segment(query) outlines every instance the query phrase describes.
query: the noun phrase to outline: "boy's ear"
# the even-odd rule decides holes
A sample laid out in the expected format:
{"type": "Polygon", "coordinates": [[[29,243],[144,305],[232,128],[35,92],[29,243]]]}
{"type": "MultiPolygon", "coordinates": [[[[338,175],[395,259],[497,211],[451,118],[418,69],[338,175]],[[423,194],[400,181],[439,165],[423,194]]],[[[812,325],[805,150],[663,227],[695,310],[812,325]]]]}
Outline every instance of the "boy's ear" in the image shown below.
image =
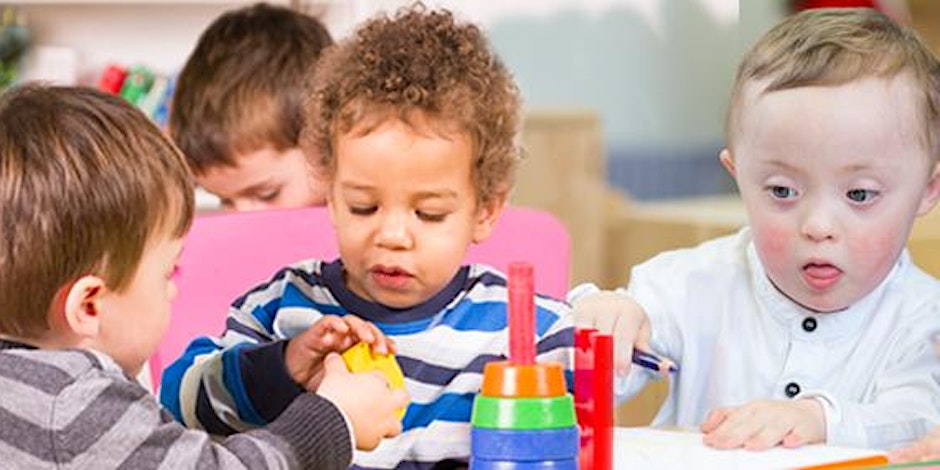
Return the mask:
{"type": "Polygon", "coordinates": [[[728,172],[732,178],[736,178],[736,165],[733,156],[731,152],[728,148],[723,148],[719,155],[719,159],[721,163],[728,172]]]}
{"type": "Polygon", "coordinates": [[[472,239],[473,243],[479,243],[484,241],[489,238],[501,214],[507,203],[507,194],[504,193],[494,197],[489,201],[480,205],[477,211],[474,231],[472,239]]]}
{"type": "Polygon", "coordinates": [[[930,212],[940,199],[940,162],[933,165],[930,177],[918,208],[917,215],[920,216],[930,212]]]}
{"type": "Polygon", "coordinates": [[[88,338],[93,338],[97,336],[100,328],[101,316],[101,301],[104,294],[107,290],[104,280],[97,276],[91,275],[86,275],[74,282],[65,293],[63,309],[63,319],[66,327],[77,336],[88,338]]]}

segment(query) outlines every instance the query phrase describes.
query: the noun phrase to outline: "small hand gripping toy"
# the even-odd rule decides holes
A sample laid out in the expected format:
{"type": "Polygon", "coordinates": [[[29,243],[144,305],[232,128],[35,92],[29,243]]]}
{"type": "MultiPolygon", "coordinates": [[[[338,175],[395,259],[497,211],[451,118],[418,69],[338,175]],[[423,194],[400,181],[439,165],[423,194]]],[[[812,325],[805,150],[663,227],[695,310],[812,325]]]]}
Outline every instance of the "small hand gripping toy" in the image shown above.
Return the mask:
{"type": "MultiPolygon", "coordinates": [[[[396,389],[404,389],[404,376],[393,354],[378,354],[374,353],[368,343],[360,342],[343,353],[342,357],[348,369],[353,373],[366,372],[377,370],[383,374],[387,380],[391,388],[396,389]]],[[[403,418],[406,410],[404,407],[399,414],[399,418],[403,418]]]]}

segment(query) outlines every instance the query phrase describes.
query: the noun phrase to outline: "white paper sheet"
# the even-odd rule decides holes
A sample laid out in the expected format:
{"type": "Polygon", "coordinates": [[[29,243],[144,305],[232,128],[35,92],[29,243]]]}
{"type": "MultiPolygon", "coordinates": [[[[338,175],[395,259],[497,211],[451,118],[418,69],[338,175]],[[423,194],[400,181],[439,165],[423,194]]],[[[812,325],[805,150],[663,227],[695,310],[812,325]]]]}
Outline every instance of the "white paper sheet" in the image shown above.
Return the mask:
{"type": "Polygon", "coordinates": [[[702,434],[695,432],[668,431],[646,428],[615,428],[614,470],[660,469],[681,469],[685,470],[700,469],[785,469],[883,454],[876,450],[816,445],[792,449],[776,448],[765,451],[729,450],[718,450],[707,447],[702,442],[702,434]]]}

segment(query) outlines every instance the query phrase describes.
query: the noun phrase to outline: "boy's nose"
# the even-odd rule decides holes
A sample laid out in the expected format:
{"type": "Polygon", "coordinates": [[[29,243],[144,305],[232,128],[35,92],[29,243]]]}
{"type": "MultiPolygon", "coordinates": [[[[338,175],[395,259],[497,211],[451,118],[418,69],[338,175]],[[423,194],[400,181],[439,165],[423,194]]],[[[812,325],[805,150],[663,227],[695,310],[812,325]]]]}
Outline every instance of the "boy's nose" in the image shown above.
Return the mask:
{"type": "Polygon", "coordinates": [[[833,216],[826,208],[821,205],[817,205],[809,209],[803,220],[801,228],[801,233],[804,237],[813,241],[821,241],[835,239],[837,234],[837,225],[833,216]]]}
{"type": "Polygon", "coordinates": [[[413,245],[413,241],[408,224],[408,217],[403,214],[394,214],[388,214],[382,218],[376,241],[379,246],[390,249],[410,249],[413,245]]]}

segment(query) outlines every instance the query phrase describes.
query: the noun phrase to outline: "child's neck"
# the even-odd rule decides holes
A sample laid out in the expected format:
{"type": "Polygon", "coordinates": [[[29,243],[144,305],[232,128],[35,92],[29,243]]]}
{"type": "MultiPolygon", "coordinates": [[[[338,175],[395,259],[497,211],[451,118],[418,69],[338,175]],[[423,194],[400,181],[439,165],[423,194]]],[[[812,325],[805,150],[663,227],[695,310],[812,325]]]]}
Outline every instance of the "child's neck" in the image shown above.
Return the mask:
{"type": "Polygon", "coordinates": [[[0,340],[21,344],[39,349],[59,349],[80,348],[84,346],[73,338],[66,338],[52,333],[52,331],[47,331],[44,335],[29,338],[3,334],[0,334],[0,340]]]}

